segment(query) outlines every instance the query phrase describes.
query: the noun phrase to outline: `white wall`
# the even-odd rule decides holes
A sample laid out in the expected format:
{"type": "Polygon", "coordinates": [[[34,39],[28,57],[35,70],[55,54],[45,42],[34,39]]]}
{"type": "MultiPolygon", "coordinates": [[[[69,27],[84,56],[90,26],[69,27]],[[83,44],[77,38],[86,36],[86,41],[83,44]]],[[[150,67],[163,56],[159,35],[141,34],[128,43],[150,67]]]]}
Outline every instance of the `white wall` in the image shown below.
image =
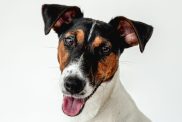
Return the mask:
{"type": "Polygon", "coordinates": [[[106,0],[47,0],[43,1],[37,0],[17,0],[11,1],[5,0],[1,0],[0,5],[0,122],[63,122],[61,115],[61,93],[59,89],[58,82],[60,73],[58,67],[57,58],[56,60],[57,35],[52,32],[47,36],[44,35],[43,30],[43,23],[40,10],[43,3],[55,3],[80,6],[84,12],[86,17],[90,17],[108,22],[113,17],[117,15],[122,15],[132,19],[145,22],[154,26],[154,33],[148,44],[144,53],[140,54],[138,47],[126,50],[121,57],[121,78],[123,83],[141,110],[155,122],[182,122],[182,104],[182,41],[181,37],[182,33],[182,1],[180,0],[106,0]]]}

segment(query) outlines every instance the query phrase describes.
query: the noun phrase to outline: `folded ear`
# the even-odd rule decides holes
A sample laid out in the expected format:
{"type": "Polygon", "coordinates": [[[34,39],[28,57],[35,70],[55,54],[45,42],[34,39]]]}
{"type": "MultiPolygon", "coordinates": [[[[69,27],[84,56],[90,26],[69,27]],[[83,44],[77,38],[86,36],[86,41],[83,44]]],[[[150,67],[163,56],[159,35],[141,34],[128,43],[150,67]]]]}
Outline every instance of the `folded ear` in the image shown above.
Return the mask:
{"type": "Polygon", "coordinates": [[[42,14],[45,26],[44,30],[46,35],[49,33],[52,28],[56,31],[56,33],[60,34],[64,31],[69,28],[73,20],[74,19],[83,17],[83,13],[81,11],[79,7],[73,6],[69,6],[53,4],[46,4],[42,5],[42,14]]]}
{"type": "Polygon", "coordinates": [[[126,18],[122,16],[118,16],[120,17],[117,17],[113,19],[109,22],[116,30],[117,28],[117,32],[119,32],[119,33],[123,38],[124,36],[124,41],[125,41],[127,46],[126,47],[126,48],[140,44],[139,45],[141,53],[142,51],[143,53],[146,44],[150,38],[152,34],[153,30],[153,27],[144,23],[136,21],[131,20],[126,18]]]}

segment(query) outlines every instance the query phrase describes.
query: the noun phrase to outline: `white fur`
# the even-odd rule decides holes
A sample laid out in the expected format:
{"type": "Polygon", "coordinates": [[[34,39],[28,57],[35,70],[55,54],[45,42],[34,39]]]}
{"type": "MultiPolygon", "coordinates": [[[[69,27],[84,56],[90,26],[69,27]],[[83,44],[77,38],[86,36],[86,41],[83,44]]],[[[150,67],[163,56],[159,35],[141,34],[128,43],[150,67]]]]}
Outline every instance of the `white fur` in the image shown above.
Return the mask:
{"type": "Polygon", "coordinates": [[[119,72],[118,70],[115,74],[115,75],[111,81],[104,83],[101,84],[101,85],[89,100],[87,101],[83,110],[78,116],[74,117],[70,117],[70,121],[73,122],[151,122],[144,114],[139,111],[134,102],[124,88],[121,83],[118,76],[119,72]]]}
{"type": "Polygon", "coordinates": [[[76,76],[85,81],[86,81],[86,84],[82,92],[86,93],[83,95],[76,95],[73,97],[81,98],[85,98],[89,96],[94,90],[94,88],[90,86],[89,82],[87,77],[83,75],[83,72],[81,71],[82,57],[82,55],[79,60],[74,62],[73,62],[66,67],[63,71],[61,76],[60,85],[61,88],[64,94],[65,92],[69,97],[69,93],[67,93],[66,89],[65,91],[64,83],[64,79],[69,76],[76,76]]]}

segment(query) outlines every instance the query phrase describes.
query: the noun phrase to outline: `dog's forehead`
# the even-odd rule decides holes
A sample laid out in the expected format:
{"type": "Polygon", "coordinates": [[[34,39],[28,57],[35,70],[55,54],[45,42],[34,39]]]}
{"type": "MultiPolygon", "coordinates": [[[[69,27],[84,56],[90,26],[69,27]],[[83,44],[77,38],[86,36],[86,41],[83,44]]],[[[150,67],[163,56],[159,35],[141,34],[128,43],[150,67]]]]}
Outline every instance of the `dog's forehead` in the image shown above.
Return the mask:
{"type": "Polygon", "coordinates": [[[74,25],[77,26],[84,26],[85,27],[91,25],[95,22],[96,22],[96,24],[100,26],[103,25],[109,27],[107,28],[111,27],[110,24],[107,23],[99,20],[88,18],[80,18],[82,19],[77,19],[74,21],[74,25]]]}
{"type": "Polygon", "coordinates": [[[102,33],[106,33],[111,32],[109,31],[113,29],[111,25],[105,22],[97,20],[87,18],[83,18],[81,19],[76,20],[74,25],[73,28],[80,28],[85,29],[83,30],[87,32],[87,33],[91,30],[92,26],[94,26],[94,30],[93,30],[94,32],[97,31],[97,33],[102,34],[102,33]]]}
{"type": "Polygon", "coordinates": [[[83,19],[79,19],[75,21],[73,27],[71,28],[75,30],[80,29],[82,29],[84,33],[86,38],[84,39],[88,41],[88,42],[92,40],[89,39],[94,36],[94,37],[99,36],[103,36],[101,37],[107,38],[111,37],[111,35],[113,31],[113,29],[111,25],[102,21],[97,20],[88,18],[81,18],[83,19]]]}

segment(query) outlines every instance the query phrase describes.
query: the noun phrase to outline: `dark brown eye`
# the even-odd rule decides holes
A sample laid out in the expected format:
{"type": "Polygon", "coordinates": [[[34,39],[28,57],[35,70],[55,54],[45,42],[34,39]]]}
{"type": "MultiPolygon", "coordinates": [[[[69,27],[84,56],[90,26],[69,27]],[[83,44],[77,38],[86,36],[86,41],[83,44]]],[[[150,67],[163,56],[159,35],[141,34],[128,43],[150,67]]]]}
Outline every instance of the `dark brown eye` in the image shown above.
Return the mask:
{"type": "Polygon", "coordinates": [[[110,53],[111,49],[109,45],[105,45],[101,48],[102,54],[106,55],[110,53]]]}
{"type": "Polygon", "coordinates": [[[72,36],[69,36],[65,38],[64,39],[64,44],[67,46],[71,46],[75,44],[75,35],[70,35],[72,36]]]}

